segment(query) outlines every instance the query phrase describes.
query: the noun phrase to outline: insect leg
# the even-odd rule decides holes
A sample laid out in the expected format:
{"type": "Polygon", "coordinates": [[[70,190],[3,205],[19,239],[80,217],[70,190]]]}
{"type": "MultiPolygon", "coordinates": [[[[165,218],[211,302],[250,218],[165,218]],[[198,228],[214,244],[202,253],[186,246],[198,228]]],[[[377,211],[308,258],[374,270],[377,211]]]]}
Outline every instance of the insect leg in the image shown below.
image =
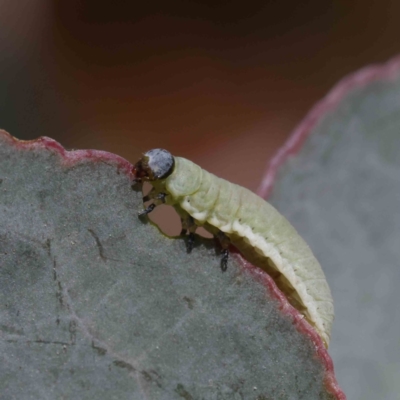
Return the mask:
{"type": "Polygon", "coordinates": [[[165,199],[168,193],[158,192],[154,189],[156,188],[152,188],[150,192],[145,196],[143,198],[143,202],[147,202],[147,201],[155,199],[155,200],[159,200],[160,203],[165,203],[165,199]]]}
{"type": "Polygon", "coordinates": [[[138,213],[139,216],[147,215],[148,214],[152,211],[153,211],[156,206],[157,205],[153,203],[151,204],[143,210],[138,213]]]}
{"type": "Polygon", "coordinates": [[[189,215],[187,222],[186,222],[188,229],[189,232],[187,244],[187,251],[189,254],[192,250],[194,246],[195,240],[195,232],[197,228],[197,226],[194,221],[194,219],[190,216],[189,215]]]}
{"type": "Polygon", "coordinates": [[[160,202],[164,204],[166,202],[165,199],[167,195],[167,193],[158,193],[156,197],[155,198],[160,201],[160,202]]]}
{"type": "Polygon", "coordinates": [[[144,196],[142,200],[143,200],[143,204],[144,203],[155,198],[156,196],[156,192],[155,188],[152,188],[149,193],[145,196],[144,196]]]}
{"type": "Polygon", "coordinates": [[[220,266],[222,271],[225,272],[227,269],[228,264],[229,254],[230,239],[221,231],[219,231],[215,236],[219,241],[222,248],[222,256],[220,266]]]}
{"type": "Polygon", "coordinates": [[[187,229],[186,218],[181,218],[181,222],[182,228],[180,234],[180,236],[185,236],[187,232],[187,229]]]}
{"type": "Polygon", "coordinates": [[[187,252],[189,253],[193,250],[195,240],[195,236],[194,232],[196,231],[197,227],[194,220],[190,215],[186,213],[183,216],[181,211],[181,217],[182,229],[180,235],[182,236],[186,235],[187,231],[189,231],[189,233],[187,241],[187,252]]]}
{"type": "Polygon", "coordinates": [[[143,203],[147,202],[148,201],[153,200],[155,201],[143,210],[139,212],[139,216],[146,215],[153,211],[155,207],[161,204],[165,203],[165,197],[168,195],[165,193],[157,193],[155,189],[153,188],[147,195],[143,197],[143,203]]]}
{"type": "Polygon", "coordinates": [[[222,272],[225,272],[227,270],[229,255],[229,249],[224,249],[222,252],[221,264],[220,265],[222,272]]]}
{"type": "Polygon", "coordinates": [[[195,240],[195,234],[191,232],[189,232],[187,243],[187,252],[190,254],[194,246],[195,240]]]}

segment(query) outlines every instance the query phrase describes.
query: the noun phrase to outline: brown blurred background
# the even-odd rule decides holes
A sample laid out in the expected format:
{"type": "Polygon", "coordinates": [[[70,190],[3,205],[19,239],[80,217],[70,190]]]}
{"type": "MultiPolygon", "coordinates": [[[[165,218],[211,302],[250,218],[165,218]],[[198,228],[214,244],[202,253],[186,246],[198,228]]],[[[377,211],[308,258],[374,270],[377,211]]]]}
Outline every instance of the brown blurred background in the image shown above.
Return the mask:
{"type": "Polygon", "coordinates": [[[68,148],[95,148],[117,153],[133,162],[142,151],[155,147],[165,147],[175,154],[187,157],[211,171],[253,190],[257,188],[267,161],[313,104],[325,94],[343,76],[367,64],[385,61],[400,51],[400,2],[393,1],[351,0],[283,0],[234,2],[230,1],[186,1],[140,2],[128,1],[102,2],[91,0],[0,0],[0,127],[21,139],[31,139],[41,135],[53,137],[68,148]]]}

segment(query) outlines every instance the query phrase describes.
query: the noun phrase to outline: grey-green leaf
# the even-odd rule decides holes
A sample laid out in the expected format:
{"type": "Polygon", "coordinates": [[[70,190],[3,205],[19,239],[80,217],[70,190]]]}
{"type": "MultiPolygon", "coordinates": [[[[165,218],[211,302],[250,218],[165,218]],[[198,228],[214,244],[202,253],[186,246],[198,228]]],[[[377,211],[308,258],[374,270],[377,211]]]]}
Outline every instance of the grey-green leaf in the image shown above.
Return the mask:
{"type": "Polygon", "coordinates": [[[335,314],[330,349],[335,365],[339,382],[350,399],[377,400],[398,400],[400,391],[400,318],[399,314],[400,250],[400,56],[384,65],[369,67],[343,80],[307,117],[295,133],[285,151],[296,155],[287,159],[279,171],[270,200],[292,222],[311,247],[322,265],[331,288],[335,306],[335,314]]]}
{"type": "Polygon", "coordinates": [[[334,381],[329,357],[305,335],[296,329],[293,318],[279,310],[280,303],[270,295],[264,276],[232,259],[227,273],[221,272],[213,241],[200,241],[191,254],[186,253],[184,240],[165,237],[151,224],[136,217],[142,207],[141,192],[132,189],[129,163],[110,154],[91,151],[66,152],[49,138],[30,143],[19,142],[0,131],[0,355],[0,391],[2,399],[150,399],[155,400],[188,399],[320,399],[343,398],[334,381]]]}

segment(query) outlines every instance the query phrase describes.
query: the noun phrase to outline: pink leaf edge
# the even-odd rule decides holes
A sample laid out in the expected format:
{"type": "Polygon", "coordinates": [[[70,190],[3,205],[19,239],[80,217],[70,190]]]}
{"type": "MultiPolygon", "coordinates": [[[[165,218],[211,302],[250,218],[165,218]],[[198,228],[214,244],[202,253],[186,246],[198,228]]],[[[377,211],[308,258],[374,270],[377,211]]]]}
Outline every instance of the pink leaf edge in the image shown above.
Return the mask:
{"type": "Polygon", "coordinates": [[[294,130],[285,143],[278,151],[268,164],[262,180],[257,192],[260,197],[267,199],[272,191],[275,180],[280,167],[292,156],[296,155],[301,148],[305,141],[312,133],[313,128],[322,120],[327,113],[333,111],[346,96],[353,91],[375,81],[384,80],[388,81],[398,78],[400,71],[400,54],[386,62],[387,63],[368,66],[345,77],[336,84],[321,101],[317,102],[294,130]]]}
{"type": "Polygon", "coordinates": [[[104,151],[87,149],[88,150],[66,150],[63,146],[53,139],[44,136],[31,140],[20,140],[14,137],[7,132],[0,129],[0,138],[12,145],[13,145],[20,149],[33,150],[38,150],[43,149],[51,151],[59,155],[64,166],[69,166],[81,163],[87,161],[102,162],[114,165],[121,171],[127,174],[133,181],[134,177],[132,171],[132,166],[130,162],[115,154],[104,151]]]}
{"type": "MultiPolygon", "coordinates": [[[[306,140],[312,133],[313,129],[324,117],[327,113],[333,111],[346,96],[353,91],[375,81],[390,81],[398,78],[400,74],[400,54],[383,64],[368,66],[345,77],[335,85],[323,99],[314,105],[305,117],[294,130],[286,142],[267,165],[266,171],[257,192],[260,197],[267,199],[271,193],[280,168],[290,157],[295,155],[299,152],[306,140]]],[[[250,265],[246,260],[242,259],[242,263],[256,275],[262,275],[262,279],[273,295],[279,302],[284,313],[292,316],[297,329],[310,338],[314,343],[318,354],[326,368],[325,383],[327,390],[339,400],[346,400],[346,396],[339,386],[336,380],[332,361],[319,336],[296,309],[291,306],[270,277],[258,269],[250,265]]]]}
{"type": "Polygon", "coordinates": [[[243,267],[244,271],[250,273],[254,279],[259,281],[267,288],[270,295],[278,301],[279,308],[283,314],[288,316],[292,319],[293,323],[297,330],[311,340],[315,347],[316,353],[325,369],[324,383],[326,390],[338,400],[346,400],[346,396],[339,386],[334,373],[334,368],[332,360],[319,335],[311,325],[306,320],[302,314],[290,304],[285,296],[280,290],[272,278],[264,271],[259,268],[254,266],[242,257],[240,253],[235,249],[231,249],[231,250],[239,260],[243,267]]]}
{"type": "MultiPolygon", "coordinates": [[[[325,372],[324,383],[327,391],[339,400],[346,400],[346,396],[339,387],[334,375],[333,364],[331,359],[323,344],[322,340],[314,329],[294,307],[292,307],[286,298],[278,288],[272,278],[264,271],[259,268],[254,266],[244,259],[236,249],[232,248],[231,250],[238,259],[245,273],[250,273],[255,280],[260,282],[279,303],[279,307],[282,313],[291,317],[298,331],[305,335],[314,343],[317,355],[325,368],[325,372]]],[[[63,148],[61,144],[48,137],[40,137],[36,139],[27,141],[20,140],[12,136],[4,130],[0,130],[0,141],[5,141],[21,150],[45,150],[53,152],[59,155],[63,165],[70,166],[88,161],[99,162],[104,162],[116,166],[118,170],[124,172],[133,182],[135,177],[132,171],[132,164],[120,156],[105,151],[93,150],[67,150],[63,148]]]]}

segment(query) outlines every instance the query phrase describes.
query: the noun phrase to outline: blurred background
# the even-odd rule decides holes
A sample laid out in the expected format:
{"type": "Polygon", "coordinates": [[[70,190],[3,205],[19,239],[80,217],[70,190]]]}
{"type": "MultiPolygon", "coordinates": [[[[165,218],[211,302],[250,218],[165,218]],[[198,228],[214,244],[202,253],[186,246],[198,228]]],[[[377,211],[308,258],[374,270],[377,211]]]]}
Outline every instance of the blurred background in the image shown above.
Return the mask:
{"type": "MultiPolygon", "coordinates": [[[[166,148],[174,154],[186,157],[218,175],[256,191],[268,161],[315,102],[322,98],[333,85],[346,75],[367,65],[384,62],[400,52],[400,2],[389,0],[334,0],[281,0],[236,2],[228,1],[177,1],[142,3],[121,0],[111,3],[88,0],[0,0],[0,127],[20,139],[33,139],[41,135],[50,136],[67,148],[93,148],[116,153],[134,163],[143,151],[156,147],[166,148]]],[[[167,233],[179,233],[178,223],[175,218],[175,229],[167,233]]]]}
{"type": "Polygon", "coordinates": [[[42,135],[50,136],[68,148],[94,148],[117,153],[134,163],[142,151],[155,147],[165,147],[175,154],[190,158],[212,172],[255,191],[268,161],[313,104],[323,96],[343,76],[368,64],[385,61],[400,51],[399,1],[383,0],[376,2],[369,0],[302,0],[281,0],[234,2],[230,1],[190,1],[149,2],[117,1],[112,3],[89,0],[0,0],[0,127],[21,139],[32,139],[42,135]]]}

